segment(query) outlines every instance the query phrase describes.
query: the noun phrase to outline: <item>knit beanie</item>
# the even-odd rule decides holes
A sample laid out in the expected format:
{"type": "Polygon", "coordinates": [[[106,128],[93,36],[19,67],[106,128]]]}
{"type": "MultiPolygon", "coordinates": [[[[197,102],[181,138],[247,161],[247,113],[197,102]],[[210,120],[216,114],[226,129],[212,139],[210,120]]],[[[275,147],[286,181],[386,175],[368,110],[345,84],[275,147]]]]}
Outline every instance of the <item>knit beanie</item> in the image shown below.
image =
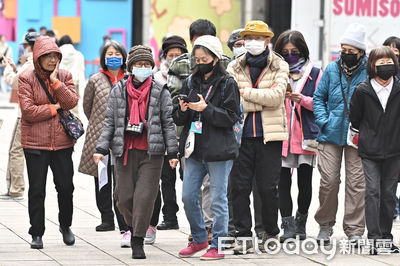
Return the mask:
{"type": "Polygon", "coordinates": [[[197,38],[194,43],[194,46],[198,45],[203,46],[207,48],[215,55],[216,55],[220,60],[223,54],[222,45],[220,41],[217,37],[209,35],[204,35],[197,38]]]}
{"type": "Polygon", "coordinates": [[[140,45],[136,45],[131,48],[128,55],[127,61],[128,71],[131,71],[134,64],[139,61],[144,61],[142,60],[149,61],[151,64],[153,68],[155,64],[154,62],[151,48],[147,46],[140,45]]]}
{"type": "Polygon", "coordinates": [[[174,48],[180,48],[182,51],[182,53],[186,53],[188,52],[187,47],[185,40],[181,37],[176,35],[172,35],[172,36],[166,38],[163,43],[162,45],[162,49],[165,57],[169,49],[174,48]]]}
{"type": "Polygon", "coordinates": [[[364,51],[367,49],[366,40],[366,28],[364,25],[357,23],[351,23],[346,29],[340,40],[340,44],[343,45],[343,44],[352,46],[364,51]]]}

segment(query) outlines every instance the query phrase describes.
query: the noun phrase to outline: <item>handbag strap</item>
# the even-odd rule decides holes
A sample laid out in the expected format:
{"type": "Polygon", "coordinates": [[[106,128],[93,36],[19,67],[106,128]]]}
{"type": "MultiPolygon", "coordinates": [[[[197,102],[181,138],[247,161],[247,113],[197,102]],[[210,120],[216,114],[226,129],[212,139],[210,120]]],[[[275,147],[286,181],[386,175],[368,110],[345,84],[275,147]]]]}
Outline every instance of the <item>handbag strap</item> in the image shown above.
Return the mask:
{"type": "Polygon", "coordinates": [[[45,92],[48,98],[52,104],[55,104],[55,102],[53,98],[49,92],[45,84],[42,80],[38,75],[36,71],[34,69],[34,73],[38,80],[45,92]]]}

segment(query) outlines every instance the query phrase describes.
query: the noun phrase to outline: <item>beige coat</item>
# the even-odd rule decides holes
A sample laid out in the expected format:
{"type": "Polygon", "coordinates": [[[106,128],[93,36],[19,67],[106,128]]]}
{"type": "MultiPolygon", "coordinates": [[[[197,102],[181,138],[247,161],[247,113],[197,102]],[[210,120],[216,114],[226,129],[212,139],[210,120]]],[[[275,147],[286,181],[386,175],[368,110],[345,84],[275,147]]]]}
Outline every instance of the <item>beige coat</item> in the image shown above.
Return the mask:
{"type": "Polygon", "coordinates": [[[95,152],[98,139],[102,132],[108,100],[111,87],[106,75],[102,73],[97,73],[90,78],[85,89],[83,100],[83,106],[84,112],[88,120],[88,125],[86,133],[85,140],[78,171],[82,173],[97,177],[98,173],[97,166],[93,160],[93,155],[95,152]]]}
{"type": "Polygon", "coordinates": [[[261,74],[261,78],[257,88],[252,88],[252,84],[249,70],[246,64],[246,58],[245,54],[240,56],[229,64],[227,70],[235,79],[240,89],[244,89],[244,93],[241,99],[243,103],[245,118],[249,112],[261,111],[261,115],[264,138],[264,143],[271,141],[282,141],[288,139],[285,104],[284,102],[288,78],[289,68],[287,63],[276,53],[270,51],[268,58],[268,64],[261,74]]]}
{"type": "Polygon", "coordinates": [[[12,65],[7,65],[7,66],[4,71],[4,78],[6,82],[10,85],[13,90],[18,90],[18,80],[20,75],[25,72],[29,70],[33,70],[34,68],[33,57],[33,53],[28,53],[27,56],[27,61],[19,68],[17,73],[14,72],[12,67],[10,66],[12,65]]]}

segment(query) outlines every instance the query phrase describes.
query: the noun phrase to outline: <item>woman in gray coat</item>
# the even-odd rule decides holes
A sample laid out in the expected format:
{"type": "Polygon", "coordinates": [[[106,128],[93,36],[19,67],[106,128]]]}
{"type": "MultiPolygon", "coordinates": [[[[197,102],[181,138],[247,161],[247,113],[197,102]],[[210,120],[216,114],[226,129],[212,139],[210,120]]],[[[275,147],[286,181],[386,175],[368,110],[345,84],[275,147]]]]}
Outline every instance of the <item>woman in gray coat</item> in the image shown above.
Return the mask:
{"type": "Polygon", "coordinates": [[[132,232],[131,242],[132,258],[137,259],[142,259],[146,258],[143,248],[143,241],[148,228],[158,190],[159,183],[165,152],[167,150],[170,166],[175,168],[178,162],[177,158],[178,148],[172,116],[172,104],[169,92],[151,78],[152,70],[154,64],[151,49],[145,46],[137,45],[130,49],[128,57],[128,69],[132,74],[126,79],[121,80],[111,91],[107,108],[103,131],[97,143],[96,152],[93,157],[97,164],[111,150],[116,159],[115,169],[116,175],[116,184],[114,195],[119,209],[132,232]]]}

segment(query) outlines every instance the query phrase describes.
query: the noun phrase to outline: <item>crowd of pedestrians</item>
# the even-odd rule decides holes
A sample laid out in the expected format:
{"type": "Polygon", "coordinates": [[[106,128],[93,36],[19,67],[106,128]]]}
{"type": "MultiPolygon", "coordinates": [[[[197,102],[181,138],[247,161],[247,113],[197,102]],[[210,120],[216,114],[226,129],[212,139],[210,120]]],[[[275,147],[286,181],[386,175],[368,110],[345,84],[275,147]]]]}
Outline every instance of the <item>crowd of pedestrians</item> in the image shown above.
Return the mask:
{"type": "Polygon", "coordinates": [[[395,120],[400,116],[399,38],[391,36],[367,55],[366,28],[357,22],[347,26],[340,40],[340,56],[323,69],[316,67],[310,59],[310,50],[301,32],[289,29],[278,36],[274,46],[270,43],[275,34],[264,21],[250,21],[241,29],[233,30],[226,44],[234,55],[231,59],[223,53],[223,45],[217,37],[215,25],[208,20],[198,19],[190,25],[189,32],[192,51],[188,52],[187,44],[181,36],[173,35],[163,39],[160,65],[156,67],[151,47],[136,44],[127,51],[123,45],[109,38],[104,39],[99,56],[101,69],[86,82],[83,54],[76,50],[70,37],[66,35],[58,39],[53,31],[41,28],[39,34],[30,29],[21,43],[22,50],[18,67],[11,59],[11,49],[0,35],[1,76],[11,89],[20,112],[16,122],[10,145],[7,172],[7,192],[1,195],[1,199],[22,200],[24,193],[24,158],[26,162],[29,183],[28,206],[32,249],[44,248],[42,237],[45,231],[45,211],[44,206],[48,167],[52,170],[58,197],[60,231],[65,245],[74,245],[75,237],[71,230],[73,211],[73,170],[72,155],[76,141],[71,124],[79,122],[77,105],[82,94],[84,114],[88,121],[83,149],[78,171],[93,177],[97,208],[102,216],[95,231],[115,231],[114,215],[117,221],[121,239],[121,247],[132,247],[132,259],[146,259],[144,245],[155,243],[157,230],[179,230],[177,199],[182,199],[185,213],[190,226],[189,244],[177,253],[182,257],[189,257],[205,249],[200,260],[215,260],[225,258],[220,249],[221,237],[232,236],[238,240],[226,242],[223,248],[230,246],[235,254],[243,254],[297,239],[307,239],[307,220],[313,215],[319,226],[317,240],[320,245],[329,245],[336,219],[343,158],[345,168],[345,191],[343,229],[350,243],[359,244],[367,228],[367,239],[372,242],[371,255],[379,254],[378,241],[385,240],[390,253],[400,253],[393,243],[392,224],[399,211],[396,193],[400,172],[400,146],[397,141],[400,129],[395,120]],[[319,190],[319,207],[315,214],[308,213],[312,198],[312,175],[316,166],[321,176],[319,190]],[[293,211],[292,178],[295,168],[298,180],[297,210],[293,211]],[[101,187],[98,166],[100,162],[107,165],[107,184],[101,187]],[[183,182],[182,195],[176,195],[177,168],[183,182]],[[240,237],[253,237],[253,229],[259,241],[246,243],[240,237]],[[249,199],[251,192],[254,198],[254,229],[249,199]],[[159,224],[161,209],[164,220],[159,224]],[[279,212],[282,223],[278,225],[279,212]]]}

